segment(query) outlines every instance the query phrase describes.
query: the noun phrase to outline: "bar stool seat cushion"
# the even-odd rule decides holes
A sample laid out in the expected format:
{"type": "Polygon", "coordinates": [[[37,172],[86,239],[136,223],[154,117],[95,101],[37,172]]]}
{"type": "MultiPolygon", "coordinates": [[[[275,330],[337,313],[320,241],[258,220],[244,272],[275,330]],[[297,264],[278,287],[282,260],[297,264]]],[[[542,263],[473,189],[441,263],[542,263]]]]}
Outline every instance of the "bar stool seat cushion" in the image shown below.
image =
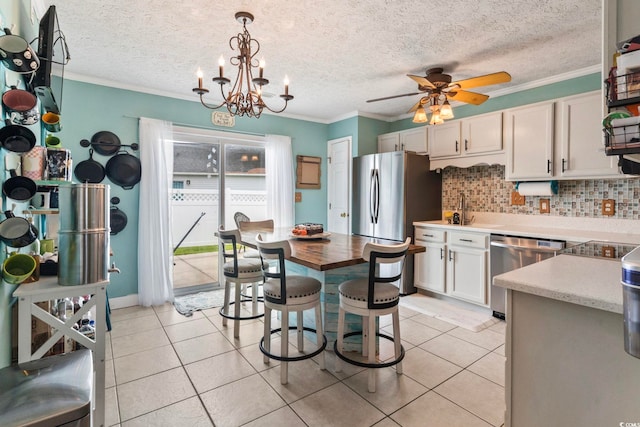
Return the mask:
{"type": "MultiPolygon", "coordinates": [[[[238,278],[256,277],[262,275],[262,270],[263,266],[260,259],[247,259],[240,258],[238,261],[238,278]]],[[[223,267],[225,275],[234,274],[234,261],[230,261],[225,263],[223,267]]],[[[268,263],[266,266],[268,267],[268,263]]]]}
{"type": "MultiPolygon", "coordinates": [[[[341,297],[347,299],[349,305],[367,309],[368,287],[368,278],[362,278],[345,281],[339,287],[339,293],[341,297]]],[[[374,283],[374,303],[378,304],[395,302],[399,302],[399,291],[398,287],[390,283],[374,283]]]]}
{"type": "MultiPolygon", "coordinates": [[[[316,279],[310,277],[294,275],[286,275],[286,292],[287,300],[312,296],[320,293],[321,289],[321,283],[316,279]]],[[[263,291],[266,298],[279,299],[281,298],[281,285],[279,279],[267,279],[263,286],[263,291]]]]}

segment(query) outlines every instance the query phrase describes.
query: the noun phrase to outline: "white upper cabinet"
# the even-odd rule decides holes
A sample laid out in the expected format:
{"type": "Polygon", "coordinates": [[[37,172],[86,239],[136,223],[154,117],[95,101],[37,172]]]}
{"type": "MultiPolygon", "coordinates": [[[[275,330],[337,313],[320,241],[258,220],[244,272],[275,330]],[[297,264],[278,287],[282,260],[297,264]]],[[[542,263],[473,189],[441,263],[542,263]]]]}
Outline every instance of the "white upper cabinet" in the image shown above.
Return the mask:
{"type": "Polygon", "coordinates": [[[508,153],[505,174],[506,180],[524,180],[547,179],[553,176],[554,113],[554,102],[545,102],[517,108],[510,109],[505,112],[505,141],[508,153]]]}
{"type": "Polygon", "coordinates": [[[437,125],[430,126],[430,146],[429,152],[430,158],[457,156],[461,154],[461,126],[459,120],[453,120],[437,125]]]}
{"type": "Polygon", "coordinates": [[[429,144],[430,164],[431,169],[443,168],[448,166],[465,167],[481,164],[505,164],[503,138],[503,111],[489,113],[456,120],[448,121],[442,124],[430,126],[429,144]]]}
{"type": "Polygon", "coordinates": [[[421,154],[426,154],[428,149],[427,140],[427,127],[423,126],[406,130],[384,134],[378,136],[378,152],[401,151],[412,151],[421,154]]]}
{"type": "Polygon", "coordinates": [[[505,176],[506,180],[589,179],[619,177],[623,176],[618,171],[616,156],[606,156],[604,150],[604,138],[601,126],[603,101],[599,91],[587,93],[558,99],[553,102],[545,102],[507,110],[505,114],[505,142],[508,155],[505,176]]]}
{"type": "Polygon", "coordinates": [[[482,154],[490,152],[500,151],[503,149],[502,124],[502,112],[485,114],[462,119],[462,128],[463,152],[468,155],[477,154],[482,154]]]}
{"type": "Polygon", "coordinates": [[[378,152],[382,152],[399,151],[399,132],[392,132],[394,133],[383,134],[378,136],[378,152]]]}
{"type": "Polygon", "coordinates": [[[599,91],[586,94],[565,98],[558,102],[556,113],[559,117],[557,131],[559,145],[558,156],[556,162],[556,173],[563,177],[571,178],[602,177],[619,175],[616,156],[605,156],[603,134],[601,125],[603,100],[599,91]]]}
{"type": "Polygon", "coordinates": [[[414,128],[399,132],[400,151],[411,151],[422,154],[427,153],[428,149],[427,142],[427,127],[425,126],[414,128]]]}

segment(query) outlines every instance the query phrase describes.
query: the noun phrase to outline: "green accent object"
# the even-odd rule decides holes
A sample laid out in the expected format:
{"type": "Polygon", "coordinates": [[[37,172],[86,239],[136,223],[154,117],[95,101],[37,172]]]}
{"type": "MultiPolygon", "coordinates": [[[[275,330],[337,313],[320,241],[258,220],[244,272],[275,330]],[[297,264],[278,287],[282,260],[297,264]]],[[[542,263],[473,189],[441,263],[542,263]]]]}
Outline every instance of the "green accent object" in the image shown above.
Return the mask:
{"type": "Polygon", "coordinates": [[[174,255],[185,255],[203,253],[218,252],[218,245],[210,245],[206,246],[199,246],[187,247],[179,248],[176,250],[174,255]]]}

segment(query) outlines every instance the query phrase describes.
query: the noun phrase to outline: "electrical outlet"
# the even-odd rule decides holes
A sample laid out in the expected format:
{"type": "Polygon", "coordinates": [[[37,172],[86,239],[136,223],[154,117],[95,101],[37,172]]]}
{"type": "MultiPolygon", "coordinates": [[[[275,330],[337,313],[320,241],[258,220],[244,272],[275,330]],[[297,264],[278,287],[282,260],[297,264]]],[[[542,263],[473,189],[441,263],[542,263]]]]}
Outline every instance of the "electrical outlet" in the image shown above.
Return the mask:
{"type": "Polygon", "coordinates": [[[544,213],[550,213],[550,199],[540,199],[539,204],[540,202],[539,209],[541,214],[544,213]]]}
{"type": "Polygon", "coordinates": [[[615,200],[611,199],[604,199],[602,202],[602,215],[609,216],[613,216],[615,213],[615,200]]]}
{"type": "Polygon", "coordinates": [[[525,203],[525,196],[520,195],[517,191],[512,191],[511,194],[511,205],[524,205],[525,203]]]}
{"type": "Polygon", "coordinates": [[[298,203],[296,202],[301,202],[302,200],[302,196],[301,192],[295,192],[295,202],[298,203]]]}

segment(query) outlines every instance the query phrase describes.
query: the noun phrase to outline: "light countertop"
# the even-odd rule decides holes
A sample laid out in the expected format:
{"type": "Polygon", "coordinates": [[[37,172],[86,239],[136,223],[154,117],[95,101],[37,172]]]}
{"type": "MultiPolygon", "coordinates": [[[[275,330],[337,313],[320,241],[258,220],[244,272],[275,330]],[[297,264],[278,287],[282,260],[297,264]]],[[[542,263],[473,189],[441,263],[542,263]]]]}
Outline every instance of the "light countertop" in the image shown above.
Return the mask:
{"type": "Polygon", "coordinates": [[[470,225],[453,225],[441,220],[429,221],[419,221],[412,223],[416,226],[428,226],[452,230],[462,230],[498,234],[561,240],[580,243],[592,240],[605,241],[640,245],[640,220],[626,220],[595,218],[576,218],[523,215],[472,213],[477,219],[470,225]]]}
{"type": "Polygon", "coordinates": [[[621,314],[623,310],[621,278],[621,262],[617,260],[610,260],[569,255],[561,255],[509,272],[494,277],[493,281],[495,285],[509,289],[585,306],[621,314]]]}
{"type": "MultiPolygon", "coordinates": [[[[495,285],[513,290],[621,314],[623,311],[621,277],[621,261],[570,255],[560,255],[495,277],[493,281],[495,285]]],[[[418,221],[413,224],[417,226],[426,226],[451,230],[461,230],[488,233],[562,240],[578,243],[593,240],[623,243],[640,245],[640,221],[603,218],[574,218],[525,215],[474,213],[477,220],[472,224],[463,226],[448,224],[443,221],[418,221]]]]}

